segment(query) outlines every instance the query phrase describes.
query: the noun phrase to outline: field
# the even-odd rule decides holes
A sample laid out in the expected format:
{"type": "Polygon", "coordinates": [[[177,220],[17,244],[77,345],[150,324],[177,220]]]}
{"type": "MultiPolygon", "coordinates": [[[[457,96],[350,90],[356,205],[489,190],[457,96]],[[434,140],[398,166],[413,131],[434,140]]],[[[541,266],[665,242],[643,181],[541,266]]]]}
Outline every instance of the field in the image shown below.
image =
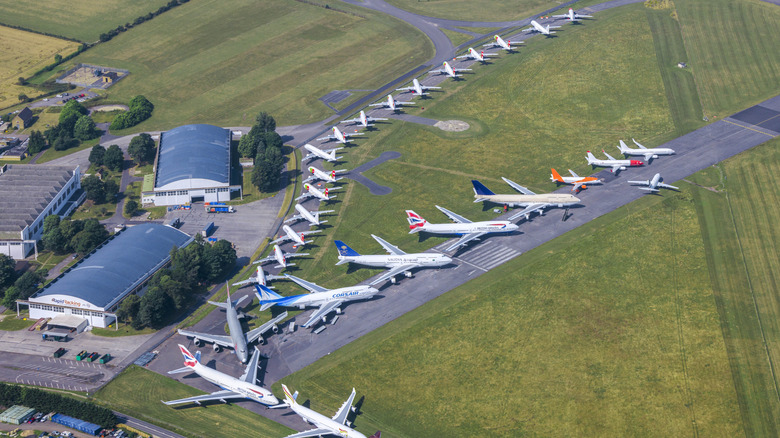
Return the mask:
{"type": "Polygon", "coordinates": [[[111,100],[127,101],[138,93],[146,96],[156,105],[152,118],[135,128],[143,130],[166,129],[188,123],[209,123],[222,126],[249,126],[259,111],[267,111],[275,117],[279,125],[307,123],[323,119],[333,113],[317,99],[335,89],[367,89],[377,87],[410,70],[432,56],[433,46],[422,34],[401,22],[386,16],[346,5],[339,5],[339,9],[355,11],[366,18],[308,4],[282,0],[239,0],[226,9],[219,1],[191,2],[170,11],[80,55],[72,61],[129,69],[130,75],[110,89],[111,100]]]}
{"type": "Polygon", "coordinates": [[[495,0],[485,0],[477,2],[466,0],[430,0],[426,1],[412,0],[387,0],[387,2],[399,8],[425,16],[457,20],[472,21],[508,21],[522,19],[558,5],[560,3],[547,0],[513,0],[509,1],[495,0]]]}

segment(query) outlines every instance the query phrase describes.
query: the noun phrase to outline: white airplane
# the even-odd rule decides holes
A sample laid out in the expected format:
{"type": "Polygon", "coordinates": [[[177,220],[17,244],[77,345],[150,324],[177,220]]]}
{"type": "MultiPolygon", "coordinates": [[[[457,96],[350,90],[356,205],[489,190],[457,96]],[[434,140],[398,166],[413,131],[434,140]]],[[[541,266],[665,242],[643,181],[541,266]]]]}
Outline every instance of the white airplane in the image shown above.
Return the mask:
{"type": "MultiPolygon", "coordinates": [[[[255,261],[253,264],[262,264],[275,261],[277,262],[276,268],[286,268],[290,266],[295,266],[295,264],[287,262],[287,259],[297,257],[308,256],[308,253],[284,253],[278,245],[274,245],[273,253],[266,257],[255,261]]],[[[278,279],[285,278],[280,276],[272,276],[272,279],[278,279]]],[[[265,286],[265,283],[255,282],[265,286]]],[[[257,270],[261,270],[259,266],[257,270]]]]}
{"type": "Polygon", "coordinates": [[[322,214],[331,213],[336,210],[314,211],[308,211],[306,208],[299,204],[296,204],[295,208],[300,214],[293,216],[283,222],[287,223],[290,222],[295,222],[301,220],[305,220],[309,222],[312,226],[318,226],[322,224],[327,222],[327,220],[320,220],[319,216],[322,214]]]}
{"type": "Polygon", "coordinates": [[[559,15],[554,15],[551,17],[556,18],[565,18],[573,22],[578,21],[582,18],[592,18],[592,16],[588,15],[582,15],[577,13],[571,8],[570,7],[567,14],[559,15]]]}
{"type": "Polygon", "coordinates": [[[453,78],[461,77],[463,75],[458,75],[457,72],[467,71],[471,71],[473,69],[463,68],[455,68],[451,67],[447,61],[443,61],[443,68],[435,70],[429,71],[429,73],[434,73],[445,74],[453,78]]]}
{"type": "MultiPolygon", "coordinates": [[[[319,437],[330,435],[346,438],[367,438],[363,434],[351,428],[352,424],[346,420],[350,412],[355,412],[355,408],[352,405],[356,392],[354,388],[348,399],[341,407],[331,419],[296,402],[298,392],[291,394],[286,385],[282,384],[282,388],[285,395],[285,401],[283,404],[287,406],[307,422],[315,426],[317,428],[306,431],[289,435],[284,438],[296,438],[319,437]]],[[[369,438],[380,438],[381,434],[379,431],[369,438]]]]}
{"type": "Polygon", "coordinates": [[[399,106],[408,105],[415,105],[415,102],[407,101],[409,102],[395,100],[391,94],[388,94],[386,101],[372,104],[368,106],[379,106],[387,108],[391,110],[396,111],[400,110],[399,106]]]}
{"type": "Polygon", "coordinates": [[[395,276],[402,273],[408,278],[412,277],[411,269],[437,267],[452,263],[452,258],[436,253],[422,253],[408,254],[377,236],[371,235],[390,255],[361,255],[340,240],[335,241],[339,255],[337,265],[348,263],[354,263],[372,267],[381,267],[391,269],[368,284],[373,285],[389,279],[394,285],[396,281],[395,276]]]}
{"type": "Polygon", "coordinates": [[[322,232],[322,230],[313,230],[305,231],[297,233],[291,228],[287,225],[283,225],[282,229],[286,235],[281,236],[277,239],[269,243],[276,244],[288,241],[292,241],[294,243],[293,247],[302,246],[312,242],[310,241],[306,241],[304,236],[308,235],[322,232]]]}
{"type": "Polygon", "coordinates": [[[364,134],[360,132],[348,133],[343,133],[339,130],[337,126],[333,126],[332,129],[333,134],[322,138],[317,138],[317,140],[334,140],[334,139],[343,144],[346,144],[350,141],[348,137],[364,135],[364,134]]]}
{"type": "Polygon", "coordinates": [[[276,405],[280,402],[270,391],[257,385],[257,375],[258,363],[260,355],[259,351],[255,351],[243,375],[239,378],[228,375],[200,363],[200,351],[193,355],[180,343],[179,347],[184,357],[184,363],[185,367],[168,372],[172,374],[190,372],[194,372],[199,376],[223,389],[209,394],[162,402],[167,405],[173,405],[187,403],[195,403],[199,405],[205,401],[220,401],[226,404],[228,399],[246,398],[260,403],[267,406],[276,405]]]}
{"type": "Polygon", "coordinates": [[[410,91],[415,94],[422,96],[430,94],[425,92],[425,90],[434,89],[441,89],[441,87],[431,86],[427,86],[421,85],[418,79],[414,78],[412,82],[414,84],[410,87],[404,87],[395,90],[398,91],[410,91]]]}
{"type": "Polygon", "coordinates": [[[307,170],[313,175],[309,177],[303,182],[320,180],[331,183],[333,183],[339,180],[343,179],[343,177],[336,177],[336,175],[340,173],[345,173],[349,171],[345,169],[339,170],[333,170],[329,173],[314,167],[310,166],[307,170]]]}
{"type": "Polygon", "coordinates": [[[493,221],[473,222],[442,207],[436,205],[436,207],[456,223],[436,224],[429,223],[423,218],[412,210],[406,210],[407,218],[410,230],[410,234],[422,231],[434,234],[457,234],[462,236],[456,243],[444,250],[449,251],[464,245],[473,240],[477,240],[484,235],[492,233],[503,233],[512,232],[518,229],[518,226],[508,221],[493,221]]]}
{"type": "Polygon", "coordinates": [[[476,52],[473,48],[469,48],[467,53],[463,55],[456,57],[459,59],[468,58],[484,63],[486,62],[486,57],[498,56],[497,54],[493,53],[476,52]]]}
{"type": "Polygon", "coordinates": [[[640,144],[632,138],[632,140],[640,149],[635,149],[629,148],[621,139],[619,148],[620,152],[627,156],[643,156],[648,164],[649,163],[660,155],[674,155],[675,151],[670,148],[647,148],[640,144]]]}
{"type": "Polygon", "coordinates": [[[295,199],[296,201],[313,197],[325,201],[329,201],[336,198],[336,196],[330,196],[329,191],[334,190],[340,189],[342,187],[336,187],[328,188],[326,187],[324,191],[321,191],[311,184],[304,183],[303,187],[306,192],[301,195],[295,199]]]}
{"type": "Polygon", "coordinates": [[[341,313],[340,306],[346,302],[358,300],[364,300],[372,298],[379,291],[375,288],[367,285],[361,285],[330,290],[318,285],[290,275],[285,273],[285,277],[293,281],[308,290],[310,293],[285,297],[275,293],[268,288],[260,285],[256,286],[257,294],[262,311],[274,305],[286,307],[297,307],[301,309],[310,306],[319,307],[301,327],[308,328],[320,320],[324,323],[328,314],[332,312],[341,313]]]}
{"type": "MultiPolygon", "coordinates": [[[[256,270],[256,275],[246,280],[241,281],[231,284],[234,286],[239,286],[239,287],[250,284],[261,284],[267,286],[267,281],[283,278],[283,277],[272,275],[267,276],[263,270],[259,265],[256,270]]],[[[254,263],[259,263],[258,261],[254,263]]],[[[269,286],[269,288],[274,288],[269,286]]]]}
{"type": "Polygon", "coordinates": [[[509,217],[508,220],[512,221],[521,216],[525,216],[527,221],[530,217],[531,213],[536,212],[543,214],[545,208],[556,207],[561,207],[578,204],[581,200],[573,195],[553,193],[543,194],[536,194],[528,189],[506,178],[502,177],[505,182],[523,194],[495,194],[477,180],[472,180],[476,200],[473,202],[482,202],[486,201],[505,205],[508,207],[518,206],[525,207],[525,209],[509,217]]]}
{"type": "Polygon", "coordinates": [[[666,184],[662,182],[663,178],[661,177],[660,173],[656,173],[651,180],[641,181],[627,181],[631,184],[644,185],[649,187],[640,187],[638,189],[653,192],[658,192],[660,188],[664,188],[668,189],[679,190],[679,188],[671,185],[666,184]]]}
{"type": "Polygon", "coordinates": [[[616,173],[622,170],[626,170],[627,167],[636,167],[644,165],[644,162],[637,160],[617,160],[602,150],[602,152],[606,155],[607,159],[596,159],[594,155],[589,151],[587,151],[587,161],[590,166],[610,167],[612,172],[616,173]]]}
{"type": "Polygon", "coordinates": [[[491,48],[496,47],[500,48],[504,50],[511,51],[515,50],[515,48],[511,46],[514,44],[522,44],[523,41],[513,43],[510,41],[506,41],[502,39],[499,35],[494,35],[494,42],[488,43],[483,45],[484,47],[491,48]]]}
{"type": "Polygon", "coordinates": [[[229,336],[208,334],[179,329],[178,334],[188,337],[193,337],[196,346],[201,346],[203,341],[213,343],[213,348],[215,352],[219,352],[221,347],[232,348],[243,364],[249,360],[247,345],[259,339],[259,343],[263,343],[262,334],[271,329],[275,333],[279,331],[276,323],[287,317],[286,312],[250,331],[245,334],[239,321],[239,316],[235,308],[247,297],[246,295],[235,301],[231,301],[229,290],[228,290],[226,303],[207,301],[211,304],[225,309],[228,327],[230,334],[229,336]]]}
{"type": "Polygon", "coordinates": [[[552,26],[548,24],[546,27],[540,25],[537,21],[533,20],[531,22],[532,28],[523,29],[523,32],[537,32],[549,36],[557,32],[549,30],[559,28],[562,26],[552,26]]]}
{"type": "Polygon", "coordinates": [[[553,168],[551,170],[551,181],[564,184],[573,184],[572,192],[578,192],[582,189],[587,189],[588,184],[589,185],[603,184],[603,180],[595,177],[580,177],[569,168],[569,173],[573,176],[563,177],[553,168]]]}
{"type": "Polygon", "coordinates": [[[302,160],[307,161],[319,158],[331,162],[333,162],[338,160],[343,157],[341,156],[336,157],[336,151],[344,148],[342,147],[335,148],[325,151],[318,148],[310,144],[307,144],[303,147],[308,150],[310,153],[306,155],[302,160]]]}
{"type": "Polygon", "coordinates": [[[371,122],[378,121],[385,121],[389,119],[385,118],[380,118],[368,117],[362,109],[358,118],[355,118],[341,121],[340,123],[348,123],[359,124],[365,127],[374,126],[371,122]]]}

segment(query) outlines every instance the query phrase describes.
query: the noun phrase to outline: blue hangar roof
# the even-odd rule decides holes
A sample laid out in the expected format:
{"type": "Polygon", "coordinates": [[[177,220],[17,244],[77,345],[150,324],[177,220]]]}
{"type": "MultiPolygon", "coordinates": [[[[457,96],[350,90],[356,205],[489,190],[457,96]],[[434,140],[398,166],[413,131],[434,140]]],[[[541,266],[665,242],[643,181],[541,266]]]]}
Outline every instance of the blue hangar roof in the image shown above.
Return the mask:
{"type": "Polygon", "coordinates": [[[230,170],[230,148],[231,134],[230,130],[207,124],[194,124],[181,126],[161,134],[155,188],[159,188],[178,181],[190,179],[198,179],[209,180],[219,184],[229,184],[230,170]]]}
{"type": "Polygon", "coordinates": [[[42,302],[40,298],[52,295],[63,295],[86,301],[99,308],[107,309],[135,288],[169,259],[169,253],[173,246],[182,247],[190,241],[191,237],[175,228],[158,224],[144,224],[130,227],[117,234],[71,269],[61,275],[33,296],[29,301],[42,302]]]}

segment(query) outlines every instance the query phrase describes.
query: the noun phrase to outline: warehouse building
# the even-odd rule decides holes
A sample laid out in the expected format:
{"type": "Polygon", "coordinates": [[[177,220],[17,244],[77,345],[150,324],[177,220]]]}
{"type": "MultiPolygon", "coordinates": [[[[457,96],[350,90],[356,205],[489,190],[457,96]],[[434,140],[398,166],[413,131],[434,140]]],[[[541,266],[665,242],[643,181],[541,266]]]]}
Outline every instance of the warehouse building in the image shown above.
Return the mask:
{"type": "Polygon", "coordinates": [[[230,130],[206,124],[184,125],[161,134],[157,156],[155,160],[155,175],[153,187],[144,187],[142,193],[143,204],[152,203],[158,206],[180,205],[196,202],[221,202],[230,200],[232,191],[241,193],[240,181],[236,184],[231,184],[231,146],[232,134],[230,130]]]}

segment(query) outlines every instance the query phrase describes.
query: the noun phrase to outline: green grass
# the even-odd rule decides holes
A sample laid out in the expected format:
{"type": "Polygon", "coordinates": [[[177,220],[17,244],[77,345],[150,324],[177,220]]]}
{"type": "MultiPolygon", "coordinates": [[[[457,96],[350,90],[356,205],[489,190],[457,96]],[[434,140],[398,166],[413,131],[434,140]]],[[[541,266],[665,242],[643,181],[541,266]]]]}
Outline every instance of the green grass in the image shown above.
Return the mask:
{"type": "Polygon", "coordinates": [[[156,330],[150,328],[146,328],[139,330],[133,329],[129,324],[125,323],[120,323],[120,327],[115,330],[112,323],[111,327],[103,328],[98,328],[96,327],[91,330],[92,333],[99,336],[108,337],[116,337],[140,335],[146,334],[150,334],[156,332],[156,330]]]}
{"type": "MultiPolygon", "coordinates": [[[[87,141],[82,142],[78,147],[64,150],[60,151],[55,150],[51,147],[47,148],[44,153],[36,162],[38,164],[42,164],[65,156],[81,150],[90,149],[99,143],[99,139],[95,139],[87,141]]],[[[40,129],[46,129],[44,128],[39,128],[40,129]]]]}
{"type": "Polygon", "coordinates": [[[65,254],[59,255],[47,250],[39,250],[38,258],[37,262],[33,263],[38,263],[40,268],[48,271],[54,268],[58,264],[64,260],[70,254],[65,254]]]}
{"type": "MultiPolygon", "coordinates": [[[[0,320],[0,331],[16,331],[25,329],[31,326],[35,321],[30,319],[26,317],[20,318],[16,318],[16,313],[10,311],[4,315],[2,320],[0,320]]],[[[25,311],[22,315],[25,315],[25,311]]]]}
{"type": "Polygon", "coordinates": [[[470,35],[465,33],[453,31],[445,28],[439,28],[450,40],[455,47],[456,47],[466,42],[471,40],[473,37],[470,35]]]}
{"type": "Polygon", "coordinates": [[[115,410],[190,437],[246,436],[259,437],[275,437],[284,436],[294,431],[238,406],[217,404],[204,407],[183,407],[176,408],[163,405],[159,400],[171,400],[201,394],[201,391],[134,365],[127,369],[100,390],[94,396],[94,400],[115,410]]]}
{"type": "Polygon", "coordinates": [[[434,0],[430,1],[408,0],[388,0],[387,2],[397,7],[425,16],[457,20],[500,21],[510,21],[525,18],[555,6],[559,3],[547,0],[484,0],[480,1],[460,0],[434,0]]]}

